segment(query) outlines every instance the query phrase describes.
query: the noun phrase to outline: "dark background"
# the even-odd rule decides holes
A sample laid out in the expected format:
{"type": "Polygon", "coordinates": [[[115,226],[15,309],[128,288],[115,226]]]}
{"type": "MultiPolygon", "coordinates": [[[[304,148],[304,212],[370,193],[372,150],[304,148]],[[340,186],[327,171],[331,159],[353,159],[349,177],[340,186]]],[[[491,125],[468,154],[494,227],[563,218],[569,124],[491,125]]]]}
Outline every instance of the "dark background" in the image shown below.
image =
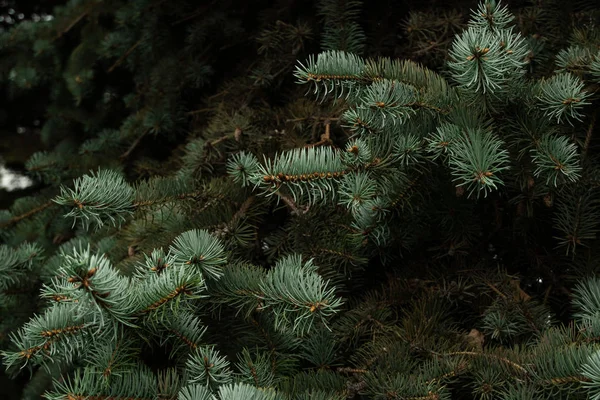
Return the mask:
{"type": "MultiPolygon", "coordinates": [[[[0,164],[20,174],[24,172],[24,163],[30,155],[42,148],[38,135],[44,113],[44,101],[31,101],[30,96],[18,98],[17,101],[9,100],[5,86],[0,84],[0,164]]],[[[50,16],[55,5],[64,3],[64,1],[50,0],[0,0],[0,31],[8,30],[13,26],[24,20],[41,20],[50,16]]],[[[35,190],[33,187],[25,190],[14,190],[8,191],[4,188],[0,188],[0,209],[8,208],[16,198],[35,190]]]]}

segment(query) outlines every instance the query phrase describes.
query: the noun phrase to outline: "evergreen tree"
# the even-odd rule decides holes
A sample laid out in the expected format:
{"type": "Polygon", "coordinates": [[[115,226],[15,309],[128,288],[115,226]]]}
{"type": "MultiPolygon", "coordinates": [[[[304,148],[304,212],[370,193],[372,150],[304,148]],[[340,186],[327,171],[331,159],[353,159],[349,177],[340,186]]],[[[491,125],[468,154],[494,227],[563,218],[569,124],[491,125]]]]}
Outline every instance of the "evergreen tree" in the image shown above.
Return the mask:
{"type": "Polygon", "coordinates": [[[160,399],[198,400],[477,399],[600,399],[600,257],[596,235],[600,221],[597,111],[600,76],[600,10],[593,1],[519,3],[510,8],[493,0],[454,9],[414,8],[405,20],[381,34],[375,21],[389,20],[390,9],[348,0],[280,1],[167,2],[158,0],[71,0],[55,8],[52,20],[24,21],[0,34],[0,78],[11,101],[44,105],[43,125],[39,134],[45,149],[30,156],[25,167],[39,183],[33,195],[19,197],[9,209],[0,211],[0,307],[2,362],[8,374],[26,381],[21,398],[57,400],[160,399]]]}

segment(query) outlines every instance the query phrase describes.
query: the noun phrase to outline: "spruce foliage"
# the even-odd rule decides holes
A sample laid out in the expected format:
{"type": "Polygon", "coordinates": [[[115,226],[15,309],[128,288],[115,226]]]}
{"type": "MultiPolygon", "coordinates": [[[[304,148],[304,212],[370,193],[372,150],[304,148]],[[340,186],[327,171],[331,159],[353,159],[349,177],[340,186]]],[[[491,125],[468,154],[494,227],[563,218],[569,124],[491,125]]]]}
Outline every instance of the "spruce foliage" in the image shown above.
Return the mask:
{"type": "Polygon", "coordinates": [[[396,11],[355,0],[194,2],[69,0],[54,9],[52,20],[22,22],[0,34],[0,82],[11,102],[43,104],[42,125],[36,134],[44,146],[23,164],[38,184],[0,214],[0,346],[5,373],[24,382],[22,399],[300,400],[383,399],[600,399],[600,257],[597,234],[600,221],[597,113],[600,78],[600,9],[591,1],[504,4],[494,0],[445,8],[417,7],[380,33],[374,21],[383,21],[396,11]]]}

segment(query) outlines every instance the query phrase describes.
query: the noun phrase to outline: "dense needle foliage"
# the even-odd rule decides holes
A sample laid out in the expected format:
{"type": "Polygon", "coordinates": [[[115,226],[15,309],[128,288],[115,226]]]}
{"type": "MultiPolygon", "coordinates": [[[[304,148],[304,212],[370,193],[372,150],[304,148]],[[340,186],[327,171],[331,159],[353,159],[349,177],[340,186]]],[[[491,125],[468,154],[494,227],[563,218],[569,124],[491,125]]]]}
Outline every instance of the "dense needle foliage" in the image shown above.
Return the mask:
{"type": "Polygon", "coordinates": [[[53,8],[52,18],[22,19],[0,33],[0,85],[9,101],[4,107],[4,125],[19,125],[41,144],[23,164],[37,184],[0,213],[0,347],[5,374],[24,385],[14,398],[60,400],[184,400],[501,399],[505,400],[600,399],[600,257],[597,234],[600,224],[600,162],[599,157],[600,9],[594,1],[464,1],[443,5],[390,1],[318,0],[243,1],[69,0],[53,8]]]}

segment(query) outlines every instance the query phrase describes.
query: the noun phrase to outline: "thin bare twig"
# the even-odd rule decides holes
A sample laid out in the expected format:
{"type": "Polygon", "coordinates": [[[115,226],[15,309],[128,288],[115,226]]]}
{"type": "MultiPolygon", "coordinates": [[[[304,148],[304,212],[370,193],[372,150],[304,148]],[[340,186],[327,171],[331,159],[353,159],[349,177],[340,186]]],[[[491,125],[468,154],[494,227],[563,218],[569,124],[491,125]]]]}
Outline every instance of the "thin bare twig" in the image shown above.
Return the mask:
{"type": "Polygon", "coordinates": [[[208,142],[207,141],[205,147],[211,146],[215,146],[223,141],[227,140],[233,137],[233,134],[229,134],[220,137],[212,141],[208,142]]]}
{"type": "Polygon", "coordinates": [[[341,367],[343,368],[338,368],[337,371],[341,373],[360,374],[364,374],[368,372],[368,370],[366,369],[361,369],[346,367],[341,367]]]}
{"type": "Polygon", "coordinates": [[[597,109],[593,114],[591,120],[591,121],[586,134],[586,137],[582,151],[582,155],[585,157],[589,148],[590,143],[591,141],[593,130],[594,130],[597,113],[597,109]]]}
{"type": "Polygon", "coordinates": [[[135,140],[125,153],[121,154],[120,159],[126,159],[131,153],[139,144],[148,132],[148,130],[147,130],[135,140]]]}
{"type": "Polygon", "coordinates": [[[141,39],[140,39],[125,52],[108,70],[107,72],[110,73],[122,63],[141,43],[141,39]]]}
{"type": "Polygon", "coordinates": [[[185,193],[174,196],[161,199],[157,200],[149,200],[137,202],[133,203],[133,207],[137,208],[151,206],[155,204],[164,203],[169,202],[175,200],[183,200],[189,198],[193,198],[201,195],[203,193],[200,191],[194,191],[196,192],[185,193]]]}
{"type": "Polygon", "coordinates": [[[437,50],[437,47],[443,46],[449,43],[451,41],[449,40],[444,40],[446,41],[438,42],[431,42],[429,46],[426,47],[419,50],[414,51],[412,54],[413,56],[416,55],[420,55],[426,53],[427,53],[432,50],[437,50]]]}
{"type": "Polygon", "coordinates": [[[529,375],[529,371],[520,365],[504,357],[499,356],[494,354],[480,352],[466,351],[455,351],[457,352],[444,353],[443,356],[465,355],[469,356],[484,357],[493,358],[503,362],[526,375],[529,375]]]}
{"type": "Polygon", "coordinates": [[[316,147],[318,146],[331,144],[332,142],[330,138],[330,126],[331,122],[328,118],[325,122],[325,133],[321,135],[320,141],[313,144],[308,144],[303,147],[307,148],[316,147]]]}
{"type": "Polygon", "coordinates": [[[305,214],[309,211],[309,206],[306,206],[300,207],[295,203],[293,199],[292,199],[286,195],[277,192],[277,194],[282,201],[290,208],[293,215],[300,215],[305,214]]]}
{"type": "Polygon", "coordinates": [[[64,29],[57,34],[53,40],[53,41],[57,40],[67,33],[75,26],[84,18],[87,16],[93,7],[89,7],[77,17],[64,29]]]}
{"type": "Polygon", "coordinates": [[[244,216],[250,207],[253,202],[254,202],[255,198],[254,196],[250,196],[244,201],[240,207],[236,212],[231,219],[230,224],[231,225],[244,216]]]}
{"type": "Polygon", "coordinates": [[[55,203],[51,201],[49,201],[25,213],[18,216],[14,217],[0,225],[0,227],[4,228],[12,225],[20,221],[38,213],[54,205],[55,203]]]}
{"type": "Polygon", "coordinates": [[[207,6],[203,6],[198,10],[172,23],[171,26],[175,26],[181,23],[195,18],[201,16],[204,12],[206,10],[207,6]]]}
{"type": "Polygon", "coordinates": [[[203,109],[199,109],[191,111],[186,113],[188,115],[194,115],[199,113],[208,112],[212,111],[214,109],[210,108],[201,108],[203,109]]]}
{"type": "Polygon", "coordinates": [[[286,122],[298,122],[303,121],[309,119],[325,121],[329,120],[330,121],[337,121],[340,119],[338,118],[328,117],[310,116],[308,117],[297,118],[291,119],[287,119],[286,122]]]}
{"type": "MultiPolygon", "coordinates": [[[[124,61],[140,44],[141,43],[141,39],[140,39],[125,52],[108,70],[107,72],[110,73],[124,61]]],[[[169,0],[161,0],[156,3],[151,4],[147,9],[150,9],[158,6],[164,3],[169,0]]]]}

